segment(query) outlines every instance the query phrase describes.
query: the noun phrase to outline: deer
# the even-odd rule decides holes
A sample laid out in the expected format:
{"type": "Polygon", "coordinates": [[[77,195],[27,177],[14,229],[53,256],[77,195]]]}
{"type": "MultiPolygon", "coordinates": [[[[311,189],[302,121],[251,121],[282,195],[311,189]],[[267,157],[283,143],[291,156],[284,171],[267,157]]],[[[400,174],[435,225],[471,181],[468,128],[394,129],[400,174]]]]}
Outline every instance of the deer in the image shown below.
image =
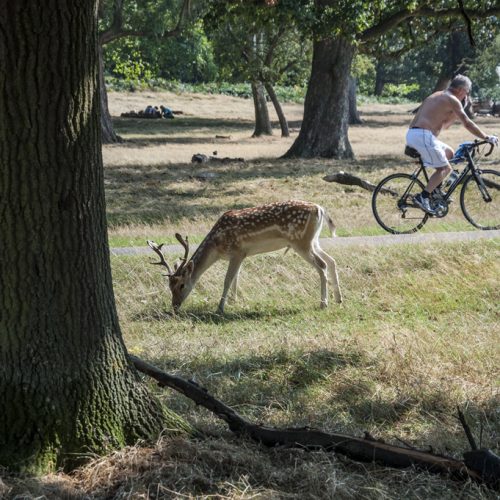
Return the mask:
{"type": "Polygon", "coordinates": [[[159,245],[148,239],[147,244],[159,256],[160,261],[150,263],[162,266],[166,269],[172,296],[172,309],[176,313],[204,272],[219,259],[229,260],[229,265],[225,276],[223,292],[217,310],[218,314],[223,314],[230,289],[232,298],[236,298],[239,274],[242,263],[245,258],[253,255],[275,251],[283,248],[292,249],[317,270],[321,283],[321,296],[320,307],[324,308],[328,306],[327,270],[332,283],[336,302],[341,304],[342,298],[335,260],[320,247],[319,238],[323,223],[326,222],[332,235],[335,236],[335,224],[322,206],[305,201],[292,200],[268,204],[256,207],[227,211],[218,220],[189,259],[189,248],[188,237],[183,238],[178,232],[174,235],[185,250],[179,264],[175,264],[173,270],[169,265],[162,250],[163,244],[159,245]]]}

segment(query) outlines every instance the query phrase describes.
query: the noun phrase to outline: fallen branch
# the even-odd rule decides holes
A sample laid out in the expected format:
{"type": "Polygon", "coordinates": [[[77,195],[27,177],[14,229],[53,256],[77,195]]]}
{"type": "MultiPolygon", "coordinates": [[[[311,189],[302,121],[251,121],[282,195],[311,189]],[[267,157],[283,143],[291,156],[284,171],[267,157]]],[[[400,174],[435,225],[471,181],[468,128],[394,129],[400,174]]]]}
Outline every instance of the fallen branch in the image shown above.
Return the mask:
{"type": "Polygon", "coordinates": [[[464,415],[459,406],[457,406],[457,409],[458,417],[460,421],[463,428],[472,450],[477,450],[478,448],[474,439],[471,431],[469,425],[468,425],[464,415]]]}
{"type": "Polygon", "coordinates": [[[244,158],[236,157],[237,158],[226,157],[220,158],[216,156],[206,156],[208,155],[198,153],[193,155],[191,161],[193,163],[197,163],[218,162],[222,163],[239,162],[245,162],[244,158]]]}
{"type": "MultiPolygon", "coordinates": [[[[369,191],[373,192],[377,186],[368,181],[365,180],[351,174],[341,171],[334,174],[330,174],[324,177],[323,176],[323,180],[329,182],[335,182],[341,184],[358,186],[369,191]]],[[[382,187],[381,192],[392,194],[398,194],[390,190],[382,187]]]]}
{"type": "Polygon", "coordinates": [[[160,386],[172,388],[209,410],[227,423],[231,431],[238,435],[248,437],[267,446],[282,446],[299,447],[307,449],[323,449],[345,455],[354,460],[366,462],[377,462],[384,465],[397,468],[403,468],[412,467],[434,473],[446,473],[457,479],[465,480],[470,479],[494,485],[497,478],[492,479],[469,467],[462,461],[428,452],[391,445],[377,440],[368,435],[368,438],[360,438],[336,433],[332,434],[309,428],[293,428],[279,429],[253,424],[241,416],[231,408],[209,394],[207,390],[201,387],[195,381],[189,381],[162,371],[150,364],[132,355],[128,356],[138,370],[154,378],[160,386]]]}

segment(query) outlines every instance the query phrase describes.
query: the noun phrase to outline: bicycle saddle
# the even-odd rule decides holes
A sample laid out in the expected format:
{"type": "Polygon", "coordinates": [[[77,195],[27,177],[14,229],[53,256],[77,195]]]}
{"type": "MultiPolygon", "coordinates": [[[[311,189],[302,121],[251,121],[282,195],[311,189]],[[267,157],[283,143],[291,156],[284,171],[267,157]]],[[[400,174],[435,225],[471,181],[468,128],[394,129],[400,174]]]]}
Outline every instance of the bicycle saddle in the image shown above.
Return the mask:
{"type": "Polygon", "coordinates": [[[404,154],[413,158],[420,158],[420,155],[417,150],[407,145],[406,146],[404,152],[404,154]]]}

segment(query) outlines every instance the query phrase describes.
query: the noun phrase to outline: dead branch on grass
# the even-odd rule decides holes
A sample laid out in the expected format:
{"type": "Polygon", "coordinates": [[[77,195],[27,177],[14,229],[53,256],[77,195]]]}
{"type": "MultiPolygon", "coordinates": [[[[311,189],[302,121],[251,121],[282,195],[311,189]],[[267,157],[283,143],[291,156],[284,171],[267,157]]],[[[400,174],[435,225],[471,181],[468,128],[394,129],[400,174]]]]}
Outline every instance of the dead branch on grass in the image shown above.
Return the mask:
{"type": "Polygon", "coordinates": [[[230,430],[240,436],[248,437],[269,447],[277,446],[300,447],[306,449],[323,449],[344,455],[355,461],[376,462],[390,467],[401,468],[413,467],[433,473],[450,474],[453,478],[461,480],[473,480],[484,483],[492,487],[498,487],[499,478],[496,474],[500,459],[488,450],[474,450],[465,454],[468,459],[464,462],[453,458],[419,450],[387,444],[368,435],[362,438],[335,433],[331,434],[310,428],[291,428],[279,429],[251,423],[229,407],[209,394],[207,390],[196,383],[164,372],[150,364],[132,355],[128,356],[137,369],[155,379],[159,386],[172,388],[209,410],[228,424],[230,430]],[[481,456],[476,455],[482,451],[481,456]]]}
{"type": "Polygon", "coordinates": [[[245,162],[244,158],[238,157],[233,158],[227,157],[220,158],[216,156],[208,156],[204,154],[198,153],[192,156],[191,163],[202,163],[215,162],[222,163],[241,162],[245,162]]]}
{"type": "Polygon", "coordinates": [[[322,179],[328,182],[335,182],[341,184],[358,186],[369,191],[373,192],[377,186],[365,180],[351,174],[340,171],[340,172],[332,174],[327,175],[322,179]]]}

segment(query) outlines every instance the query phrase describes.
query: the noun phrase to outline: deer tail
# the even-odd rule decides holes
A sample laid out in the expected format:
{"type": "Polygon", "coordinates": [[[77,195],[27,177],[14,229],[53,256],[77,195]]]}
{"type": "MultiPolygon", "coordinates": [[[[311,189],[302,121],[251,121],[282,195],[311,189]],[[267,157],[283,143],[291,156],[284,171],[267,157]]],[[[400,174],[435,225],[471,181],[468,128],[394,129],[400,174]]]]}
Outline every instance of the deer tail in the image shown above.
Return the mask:
{"type": "Polygon", "coordinates": [[[332,219],[328,214],[324,208],[323,209],[323,217],[326,221],[332,236],[335,237],[336,235],[336,227],[332,219]]]}

